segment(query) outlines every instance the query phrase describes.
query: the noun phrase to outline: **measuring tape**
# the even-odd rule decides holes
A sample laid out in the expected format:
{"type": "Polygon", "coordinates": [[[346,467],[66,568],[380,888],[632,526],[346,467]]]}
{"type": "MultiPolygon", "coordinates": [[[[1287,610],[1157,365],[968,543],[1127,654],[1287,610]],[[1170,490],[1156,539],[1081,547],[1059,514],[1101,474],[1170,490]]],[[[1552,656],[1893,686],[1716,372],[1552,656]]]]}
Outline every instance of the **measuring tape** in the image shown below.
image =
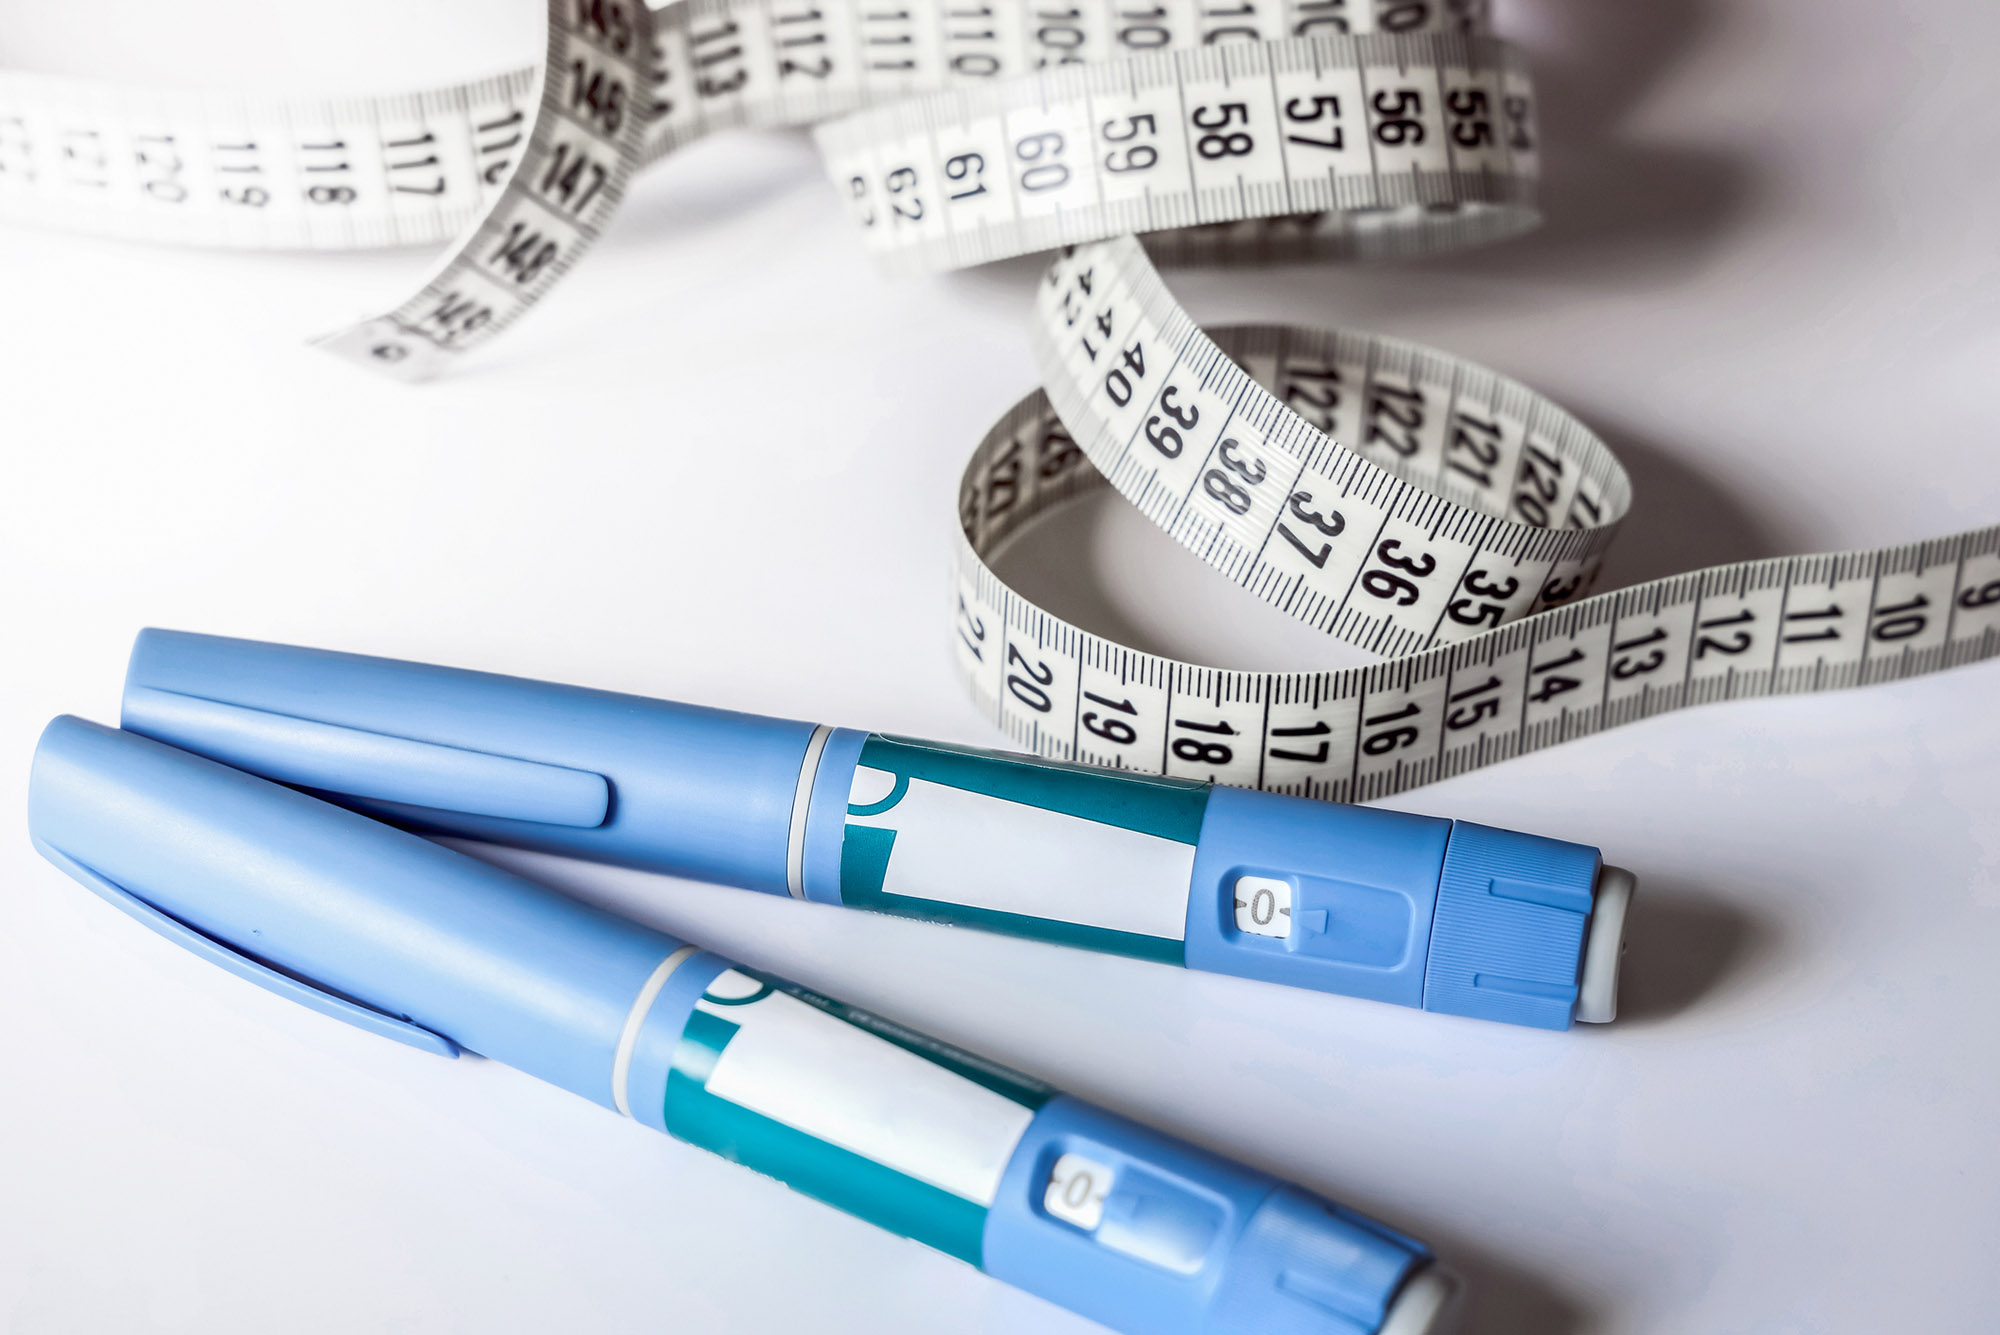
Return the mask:
{"type": "Polygon", "coordinates": [[[411,298],[321,340],[329,350],[405,379],[433,375],[451,356],[491,338],[552,288],[598,236],[647,150],[646,98],[654,73],[651,15],[641,5],[551,2],[543,78],[527,71],[405,96],[303,102],[142,93],[19,74],[0,79],[0,215],[115,234],[220,245],[326,249],[436,241],[470,227],[411,298]]]}
{"type": "Polygon", "coordinates": [[[1532,203],[1539,166],[1532,87],[1512,51],[1489,38],[1459,35],[1371,36],[1193,47],[1099,65],[1058,67],[1034,77],[912,100],[823,126],[817,136],[830,175],[848,196],[876,254],[896,267],[954,267],[1141,231],[1162,259],[1198,263],[1246,250],[1256,258],[1372,257],[1470,245],[1527,230],[1538,220],[1532,203]],[[1247,220],[1270,220],[1263,227],[1229,228],[1247,220]]]}
{"type": "Polygon", "coordinates": [[[958,663],[980,708],[1021,745],[1054,756],[1358,802],[1556,742],[1706,700],[1827,689],[1916,675],[2000,653],[2000,528],[1893,549],[1730,565],[1582,600],[1631,499],[1627,477],[1605,445],[1564,411],[1519,384],[1441,353],[1371,336],[1284,329],[1234,329],[1211,341],[1173,301],[1150,262],[1403,254],[1482,243],[1532,227],[1539,154],[1532,87],[1516,55],[1490,37],[1481,0],[932,0],[899,8],[873,0],[689,0],[655,12],[628,0],[554,0],[544,68],[402,97],[296,102],[135,93],[30,76],[0,75],[0,216],[198,244],[322,248],[434,242],[468,229],[413,298],[322,341],[334,351],[403,378],[426,377],[515,320],[581,258],[641,164],[725,128],[816,123],[829,174],[888,266],[935,270],[1070,245],[1039,288],[1032,336],[1044,386],[989,431],[964,474],[956,571],[958,663]],[[1137,652],[1058,620],[1004,585],[987,560],[1041,514],[1107,481],[1188,548],[1267,602],[1386,659],[1365,669],[1275,674],[1218,671],[1137,652]]]}
{"type": "Polygon", "coordinates": [[[1626,476],[1605,445],[1560,408],[1519,384],[1449,355],[1384,338],[1284,328],[1231,329],[1209,338],[1174,302],[1138,244],[1128,238],[1081,247],[1052,266],[1039,299],[1033,340],[1045,387],[1012,409],[984,438],[962,478],[954,643],[958,665],[979,708],[1021,745],[1050,756],[1358,803],[1610,727],[1708,701],[1832,689],[1916,676],[2000,654],[2000,526],[1893,548],[1728,564],[1583,600],[1631,496],[1626,476]],[[1241,587],[1320,630],[1389,657],[1366,668],[1263,674],[1205,668],[1122,647],[1043,611],[992,572],[990,558],[1060,503],[1107,485],[1241,587]]]}
{"type": "MultiPolygon", "coordinates": [[[[320,341],[327,349],[403,379],[424,379],[498,333],[554,287],[601,233],[638,166],[725,128],[810,124],[865,105],[947,85],[1004,83],[1045,67],[1093,67],[1116,56],[1181,51],[1205,68],[1214,53],[1276,40],[1290,62],[1319,60],[1317,34],[1373,34],[1370,59],[1428,69],[1449,54],[1426,45],[1428,34],[1483,32],[1485,0],[1048,0],[907,0],[902,8],[872,0],[684,0],[655,12],[636,0],[550,0],[544,67],[398,97],[296,101],[144,92],[23,74],[0,74],[0,218],[187,243],[274,248],[346,248],[459,240],[411,298],[320,341]]],[[[1235,218],[1295,212],[1284,200],[1262,196],[1235,218]]],[[[1425,204],[1476,203],[1463,182],[1425,204]]],[[[1333,205],[1356,210],[1377,206],[1356,194],[1333,205]]]]}

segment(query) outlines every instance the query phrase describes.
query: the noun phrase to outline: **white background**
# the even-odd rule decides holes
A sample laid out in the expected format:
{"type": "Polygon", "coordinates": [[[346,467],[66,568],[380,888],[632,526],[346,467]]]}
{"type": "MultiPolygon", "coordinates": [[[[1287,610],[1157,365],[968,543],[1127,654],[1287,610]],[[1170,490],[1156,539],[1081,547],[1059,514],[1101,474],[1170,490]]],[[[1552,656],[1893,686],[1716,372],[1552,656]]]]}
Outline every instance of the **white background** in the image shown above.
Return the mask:
{"type": "MultiPolygon", "coordinates": [[[[0,1323],[15,1331],[1084,1332],[1083,1321],[490,1062],[446,1062],[328,1022],[179,954],[35,858],[18,815],[34,735],[58,711],[112,720],[130,637],[148,623],[431,660],[971,742],[991,742],[948,669],[944,573],[957,472],[980,431],[1031,383],[1023,328],[1034,263],[901,282],[874,273],[800,135],[732,135],[650,171],[604,243],[547,305],[446,382],[411,390],[304,348],[303,339],[392,298],[421,271],[421,256],[235,256],[0,230],[0,1323]]],[[[1396,805],[1593,842],[1641,875],[1622,1019],[1606,1031],[1528,1032],[574,865],[533,864],[558,884],[944,1035],[1356,1205],[1431,1241],[1471,1281],[1477,1332],[1972,1332],[1995,1328],[1999,1223],[2000,669],[1990,665],[1863,692],[1712,707],[1627,728],[1409,794],[1396,805]]],[[[1639,498],[1611,583],[1742,557],[1905,541],[2000,520],[1997,414],[2000,12],[1984,0],[1502,0],[1501,27],[1533,46],[1544,95],[1551,224],[1523,243],[1415,267],[1182,275],[1175,286],[1202,318],[1343,322],[1439,344],[1521,377],[1596,425],[1631,463],[1639,498]]],[[[9,4],[0,13],[0,63],[136,80],[360,89],[484,72],[534,55],[539,19],[528,4],[9,4]]],[[[1326,648],[1220,583],[1113,504],[1058,522],[1020,580],[1103,631],[1227,666],[1306,666],[1326,648]]]]}

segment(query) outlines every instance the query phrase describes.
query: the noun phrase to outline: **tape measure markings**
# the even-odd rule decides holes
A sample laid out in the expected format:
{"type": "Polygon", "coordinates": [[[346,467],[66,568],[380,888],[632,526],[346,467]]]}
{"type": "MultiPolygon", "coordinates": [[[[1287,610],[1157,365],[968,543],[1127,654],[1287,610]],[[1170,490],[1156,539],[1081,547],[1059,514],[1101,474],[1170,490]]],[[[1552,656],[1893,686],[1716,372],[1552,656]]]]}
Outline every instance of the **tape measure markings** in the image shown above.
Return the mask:
{"type": "MultiPolygon", "coordinates": [[[[1539,167],[1532,90],[1507,47],[1481,36],[1311,38],[1166,51],[1105,64],[1048,69],[1031,78],[956,89],[823,123],[816,133],[831,177],[850,203],[877,255],[900,267],[955,267],[1120,234],[1319,214],[1313,226],[1292,223],[1284,247],[1294,252],[1398,254],[1504,236],[1533,224],[1532,193],[1539,167]]],[[[1231,245],[1226,232],[1150,241],[1157,252],[1194,258],[1231,245]]]]}
{"type": "MultiPolygon", "coordinates": [[[[1615,725],[1709,701],[1829,689],[1918,675],[2000,654],[2000,527],[1875,551],[1783,558],[1718,567],[1538,610],[1415,653],[1388,646],[1386,662],[1327,672],[1256,673],[1206,668],[1144,653],[1095,636],[1034,606],[996,576],[987,562],[1047,512],[1097,487],[1113,485],[1161,523],[1161,500],[1183,497],[1149,470],[1120,478],[1114,452],[1130,442],[1093,433],[1091,419],[1067,420],[1041,391],[1019,404],[988,434],[963,477],[958,535],[954,653],[979,708],[1019,744],[1051,756],[1349,801],[1374,799],[1615,725]]],[[[1277,402],[1301,389],[1316,403],[1323,367],[1355,359],[1357,335],[1262,328],[1228,330],[1194,356],[1185,341],[1173,363],[1222,382],[1246,380],[1228,359],[1264,367],[1270,413],[1295,416],[1277,402]]],[[[1623,480],[1610,453],[1551,403],[1492,373],[1425,350],[1375,339],[1366,364],[1417,358],[1434,372],[1451,366],[1452,401],[1508,402],[1524,426],[1570,422],[1608,481],[1623,480]]],[[[1336,634],[1369,624],[1330,615],[1339,600],[1265,573],[1246,582],[1241,564],[1231,577],[1282,608],[1336,634]]],[[[1229,573],[1235,550],[1207,530],[1162,523],[1208,563],[1229,573]]],[[[1404,480],[1372,467],[1341,496],[1379,502],[1404,480]]],[[[1424,514],[1436,535],[1474,512],[1433,495],[1424,514]]],[[[1106,251],[1151,270],[1129,240],[1077,252],[1051,273],[1106,251]]],[[[1301,421],[1272,435],[1320,438],[1301,421]]],[[[1545,544],[1564,534],[1512,524],[1545,544]]],[[[1576,575],[1557,575],[1568,598],[1582,591],[1576,575]]],[[[1238,411],[1228,429],[1242,433],[1254,415],[1238,411]]],[[[1608,527],[1584,536],[1608,542],[1608,527]]],[[[1238,383],[1235,402],[1254,397],[1238,383]]]]}
{"type": "Polygon", "coordinates": [[[645,154],[645,125],[639,91],[649,83],[653,48],[650,14],[642,4],[607,0],[579,0],[574,20],[567,0],[550,0],[547,55],[538,103],[521,156],[478,225],[442,261],[416,294],[383,315],[365,320],[320,341],[331,351],[401,378],[425,378],[440,369],[449,356],[490,339],[555,285],[597,238],[645,154]]]}
{"type": "MultiPolygon", "coordinates": [[[[0,74],[0,215],[108,232],[211,244],[318,248],[436,241],[473,225],[412,298],[321,341],[334,352],[403,378],[421,378],[499,332],[554,286],[593,242],[637,165],[726,127],[804,123],[944,83],[1002,80],[1045,66],[1091,68],[1114,54],[1183,41],[1228,44],[1339,24],[1354,31],[1480,31],[1484,8],[1405,0],[1361,6],[1246,0],[1227,7],[1173,2],[1142,11],[1099,0],[1063,11],[1004,5],[882,7],[865,0],[685,0],[654,15],[638,0],[550,0],[544,77],[521,72],[404,96],[296,101],[146,94],[32,75],[0,74]]],[[[1425,39],[1417,35],[1378,39],[1382,52],[1425,39]]]]}
{"type": "MultiPolygon", "coordinates": [[[[1056,61],[1094,61],[1165,27],[1112,27],[1110,3],[1067,11],[1100,16],[1096,24],[1030,28],[1018,8],[877,7],[859,0],[801,4],[786,0],[687,0],[654,16],[634,0],[551,0],[542,92],[531,104],[532,75],[518,73],[432,92],[381,98],[262,103],[246,133],[210,131],[218,106],[243,125],[240,99],[154,96],[137,114],[124,91],[26,75],[0,76],[0,213],[34,220],[212,244],[325,247],[434,241],[478,220],[410,300],[321,341],[334,352],[407,379],[433,374],[455,354],[493,337],[556,284],[594,240],[636,166],[724,127],[803,123],[942,81],[1001,78],[1056,61]],[[40,169],[43,157],[85,168],[82,177],[40,169]],[[989,29],[959,29],[949,19],[994,17],[989,29]]],[[[1376,5],[1347,18],[1348,27],[1476,28],[1478,15],[1407,3],[1376,5]]],[[[1259,27],[1203,27],[1204,42],[1263,36],[1278,21],[1309,25],[1338,17],[1264,4],[1259,27]]]]}
{"type": "MultiPolygon", "coordinates": [[[[1134,239],[1087,246],[1055,262],[1039,292],[1034,348],[1044,388],[1086,456],[1147,516],[1235,582],[1293,610],[1306,589],[1310,623],[1363,647],[1392,654],[1472,633],[1575,596],[1586,586],[1626,507],[1630,487],[1614,457],[1593,435],[1549,404],[1521,426],[1518,476],[1535,479],[1531,491],[1515,494],[1510,510],[1547,521],[1554,506],[1576,527],[1553,529],[1497,514],[1494,475],[1486,470],[1489,496],[1441,486],[1443,458],[1374,425],[1367,438],[1395,467],[1383,469],[1361,450],[1343,449],[1256,384],[1181,312],[1134,239]],[[1273,486],[1273,473],[1295,479],[1289,488],[1273,486]]],[[[1465,441],[1478,426],[1504,434],[1498,378],[1405,345],[1372,340],[1319,358],[1324,365],[1361,363],[1360,397],[1368,413],[1386,401],[1396,423],[1444,422],[1465,441]],[[1464,401],[1481,396],[1492,419],[1477,417],[1464,401]]]]}
{"type": "Polygon", "coordinates": [[[504,178],[524,130],[534,75],[522,72],[412,94],[362,99],[286,100],[132,90],[21,73],[0,73],[0,209],[12,217],[115,234],[216,245],[319,249],[411,244],[446,239],[471,220],[504,178]]]}

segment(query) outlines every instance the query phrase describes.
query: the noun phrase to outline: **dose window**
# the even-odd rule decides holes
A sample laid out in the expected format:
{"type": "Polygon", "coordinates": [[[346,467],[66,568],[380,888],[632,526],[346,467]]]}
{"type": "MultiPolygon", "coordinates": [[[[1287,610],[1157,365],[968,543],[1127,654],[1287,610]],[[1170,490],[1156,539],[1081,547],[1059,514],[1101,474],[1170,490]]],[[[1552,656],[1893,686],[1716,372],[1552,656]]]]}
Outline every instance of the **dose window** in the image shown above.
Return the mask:
{"type": "Polygon", "coordinates": [[[1241,932],[1276,938],[1289,937],[1292,924],[1292,887],[1289,881],[1276,878],[1246,875],[1238,878],[1234,884],[1233,901],[1235,926],[1241,932]]]}
{"type": "Polygon", "coordinates": [[[1094,1231],[1102,1221],[1105,1199],[1111,1187],[1114,1174],[1110,1167],[1073,1152],[1061,1155],[1051,1170],[1043,1200],[1043,1208],[1049,1215],[1086,1231],[1094,1231]]]}

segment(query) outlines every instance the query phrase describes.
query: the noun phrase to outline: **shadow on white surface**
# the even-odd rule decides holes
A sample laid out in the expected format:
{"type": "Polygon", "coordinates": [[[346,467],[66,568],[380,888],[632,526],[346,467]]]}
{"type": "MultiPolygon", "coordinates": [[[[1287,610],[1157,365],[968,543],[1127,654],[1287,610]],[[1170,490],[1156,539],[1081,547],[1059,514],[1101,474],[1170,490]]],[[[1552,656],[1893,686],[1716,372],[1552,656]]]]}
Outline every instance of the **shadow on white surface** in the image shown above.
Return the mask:
{"type": "Polygon", "coordinates": [[[1722,1002],[1735,984],[1751,977],[1780,951],[1784,934],[1780,924],[1757,916],[1732,901],[1673,882],[1649,883],[1643,880],[1633,902],[1619,989],[1618,1029],[1669,1023],[1701,1007],[1722,1002]]]}
{"type": "Polygon", "coordinates": [[[1436,267],[1472,272],[1486,278],[1535,276],[1568,284],[1605,276],[1627,285],[1638,267],[1653,272],[1685,268],[1713,251],[1746,210],[1755,178],[1747,163],[1705,146],[1666,143],[1644,136],[1633,124],[1645,100],[1705,37],[1718,18],[1711,0],[1667,0],[1641,5],[1604,5],[1598,0],[1522,0],[1501,6],[1496,30],[1529,46],[1542,134],[1544,226],[1519,241],[1495,249],[1436,261],[1436,267]]]}
{"type": "Polygon", "coordinates": [[[1440,1255],[1464,1284],[1454,1322],[1445,1328],[1456,1335],[1584,1335],[1604,1328],[1607,1313],[1590,1305],[1582,1296],[1558,1290],[1545,1278],[1459,1240],[1442,1236],[1434,1228],[1428,1236],[1440,1255]]]}
{"type": "MultiPolygon", "coordinates": [[[[832,194],[807,131],[800,129],[759,132],[754,149],[743,133],[731,132],[687,146],[646,170],[620,208],[615,243],[620,247],[657,247],[685,251],[689,237],[717,229],[740,226],[761,208],[800,190],[832,194]]],[[[853,240],[858,249],[861,241],[858,230],[853,240]]]]}
{"type": "Polygon", "coordinates": [[[1807,540],[1798,533],[1777,498],[1767,494],[1758,497],[1712,478],[1697,461],[1708,454],[1696,441],[1679,448],[1655,440],[1613,416],[1589,409],[1577,415],[1603,438],[1624,465],[1633,486],[1633,503],[1596,586],[1599,593],[1723,564],[1788,555],[1803,551],[1807,540]]]}

